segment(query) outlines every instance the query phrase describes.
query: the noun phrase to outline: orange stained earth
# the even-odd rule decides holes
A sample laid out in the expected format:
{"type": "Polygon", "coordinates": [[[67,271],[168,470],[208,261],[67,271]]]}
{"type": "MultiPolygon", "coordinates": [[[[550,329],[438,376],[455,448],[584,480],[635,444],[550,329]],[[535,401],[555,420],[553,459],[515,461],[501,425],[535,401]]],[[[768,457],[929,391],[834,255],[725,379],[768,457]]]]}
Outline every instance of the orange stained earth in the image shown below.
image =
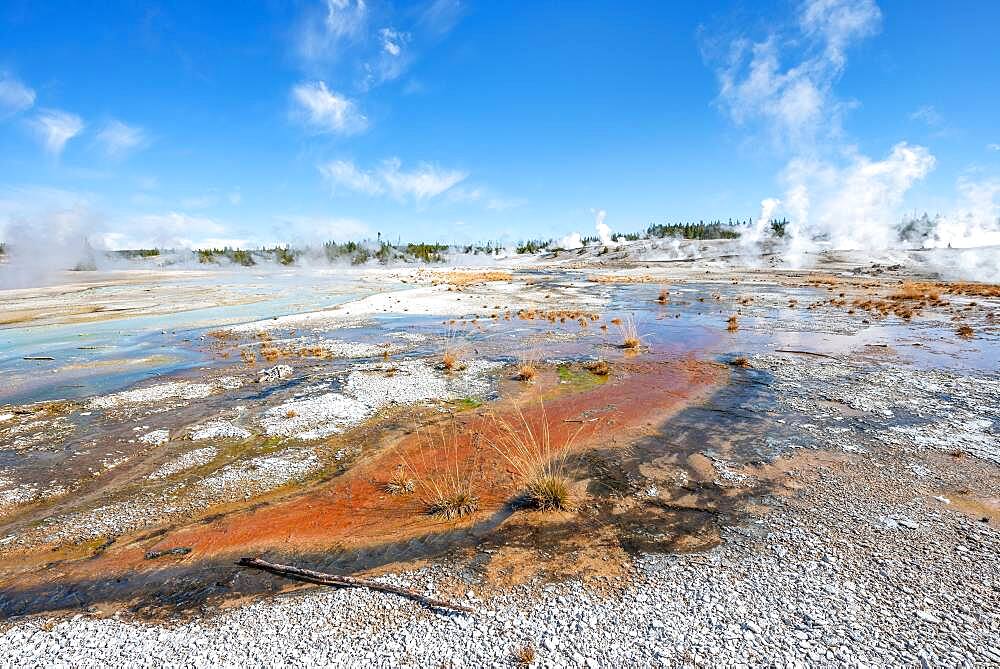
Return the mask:
{"type": "Polygon", "coordinates": [[[555,374],[543,373],[530,391],[514,393],[476,411],[461,414],[403,436],[367,455],[342,475],[271,503],[171,529],[154,540],[136,541],[124,536],[97,557],[62,565],[62,577],[108,576],[156,567],[144,558],[146,551],[182,546],[192,549],[186,560],[206,560],[259,554],[269,550],[289,551],[346,550],[363,548],[451,529],[486,517],[504,507],[518,492],[518,480],[504,456],[490,445],[497,432],[496,417],[514,426],[528,424],[537,434],[545,421],[555,449],[572,440],[573,450],[623,445],[654,430],[674,413],[703,398],[728,377],[724,365],[692,359],[647,359],[615,363],[609,381],[583,391],[559,392],[555,374]],[[473,479],[479,510],[470,518],[447,520],[426,514],[418,495],[392,495],[385,491],[388,480],[401,466],[414,479],[436,480],[457,472],[461,480],[473,479]]]}

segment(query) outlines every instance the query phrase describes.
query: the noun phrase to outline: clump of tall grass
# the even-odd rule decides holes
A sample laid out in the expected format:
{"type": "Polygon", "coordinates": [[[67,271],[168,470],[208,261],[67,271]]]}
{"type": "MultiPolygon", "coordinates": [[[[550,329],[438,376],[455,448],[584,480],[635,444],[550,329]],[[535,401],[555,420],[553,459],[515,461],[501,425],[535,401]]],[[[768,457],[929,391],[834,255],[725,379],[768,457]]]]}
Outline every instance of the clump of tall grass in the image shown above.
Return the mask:
{"type": "Polygon", "coordinates": [[[530,507],[545,511],[571,511],[575,505],[575,498],[567,472],[568,459],[572,452],[574,442],[582,427],[558,440],[554,439],[544,405],[540,403],[540,418],[533,424],[518,407],[515,418],[508,420],[496,414],[492,415],[492,428],[489,443],[509,464],[523,490],[523,501],[530,507]]]}
{"type": "Polygon", "coordinates": [[[727,330],[731,332],[736,332],[739,328],[739,319],[737,314],[732,314],[729,318],[727,322],[727,330]]]}
{"type": "Polygon", "coordinates": [[[519,354],[518,358],[517,369],[514,378],[521,381],[530,382],[534,380],[538,374],[537,355],[532,352],[519,354]]]}
{"type": "Polygon", "coordinates": [[[621,347],[630,350],[636,350],[640,348],[641,344],[641,338],[638,332],[638,325],[633,315],[629,314],[623,319],[614,319],[611,323],[615,323],[619,330],[622,340],[621,347]]]}
{"type": "Polygon", "coordinates": [[[514,659],[517,665],[526,667],[535,662],[536,656],[535,647],[529,644],[520,647],[514,651],[514,659]]]}
{"type": "Polygon", "coordinates": [[[463,341],[455,330],[450,330],[447,335],[438,367],[446,371],[454,371],[462,369],[465,366],[462,360],[466,348],[463,341]]]}
{"type": "Polygon", "coordinates": [[[596,360],[584,364],[584,368],[588,371],[598,376],[608,376],[610,372],[609,364],[604,360],[596,360]]]}
{"type": "Polygon", "coordinates": [[[480,506],[478,492],[482,474],[478,460],[478,434],[469,444],[464,444],[457,427],[453,424],[446,428],[439,425],[436,432],[426,430],[419,433],[419,444],[416,455],[411,459],[404,458],[399,469],[401,476],[412,483],[412,491],[420,501],[425,513],[449,520],[463,518],[476,512],[480,506]]]}
{"type": "Polygon", "coordinates": [[[415,481],[411,478],[402,466],[398,466],[388,481],[385,486],[385,491],[392,495],[401,495],[413,493],[416,487],[415,481]]]}

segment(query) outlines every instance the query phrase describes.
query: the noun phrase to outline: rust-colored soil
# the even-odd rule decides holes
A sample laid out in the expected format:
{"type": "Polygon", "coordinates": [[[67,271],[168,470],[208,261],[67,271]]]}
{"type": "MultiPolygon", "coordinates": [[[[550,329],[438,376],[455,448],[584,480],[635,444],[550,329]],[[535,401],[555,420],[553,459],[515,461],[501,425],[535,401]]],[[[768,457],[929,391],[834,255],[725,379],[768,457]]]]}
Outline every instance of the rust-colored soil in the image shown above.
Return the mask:
{"type": "MultiPolygon", "coordinates": [[[[488,445],[495,427],[489,412],[515,424],[522,416],[534,430],[547,420],[553,443],[561,444],[575,434],[574,450],[620,448],[647,434],[679,410],[708,394],[728,373],[723,365],[689,359],[641,359],[618,363],[609,381],[579,392],[561,391],[555,373],[543,372],[531,389],[526,388],[489,406],[444,419],[443,428],[458,435],[448,448],[435,453],[439,440],[427,438],[442,426],[428,426],[380,445],[344,474],[298,494],[226,514],[196,519],[189,524],[131,537],[120,537],[96,557],[60,563],[57,577],[62,581],[105,579],[164,567],[164,559],[145,561],[146,551],[183,547],[192,549],[184,558],[166,558],[174,563],[216,562],[272,551],[287,553],[324,553],[372,548],[440,534],[481,522],[503,511],[518,494],[519,482],[501,455],[488,445]],[[384,486],[402,462],[414,476],[434,477],[442,464],[456,466],[476,479],[479,509],[473,516],[450,522],[428,514],[416,495],[391,495],[384,486]]],[[[53,557],[50,546],[45,553],[18,556],[16,564],[0,564],[0,569],[22,587],[49,581],[57,574],[50,570],[31,571],[31,567],[53,557]]],[[[516,514],[510,522],[512,536],[530,534],[532,524],[556,523],[572,530],[573,523],[590,522],[583,510],[569,524],[539,513],[525,525],[516,525],[529,514],[516,514]]],[[[608,547],[598,544],[580,549],[580,563],[595,574],[604,571],[608,547]]],[[[504,558],[499,558],[495,571],[501,581],[504,558]]],[[[518,552],[529,549],[526,544],[517,546],[518,552]]]]}

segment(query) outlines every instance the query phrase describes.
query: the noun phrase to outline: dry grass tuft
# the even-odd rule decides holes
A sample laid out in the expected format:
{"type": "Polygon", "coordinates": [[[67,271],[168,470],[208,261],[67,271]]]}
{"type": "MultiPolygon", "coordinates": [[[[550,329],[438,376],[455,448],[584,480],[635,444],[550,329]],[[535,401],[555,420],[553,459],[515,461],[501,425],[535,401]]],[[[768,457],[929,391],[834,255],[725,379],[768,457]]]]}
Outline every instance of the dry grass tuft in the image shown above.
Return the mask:
{"type": "Polygon", "coordinates": [[[457,367],[459,359],[456,351],[451,350],[447,350],[442,354],[441,365],[443,369],[451,371],[457,367]]]}
{"type": "Polygon", "coordinates": [[[461,288],[478,283],[512,281],[513,277],[512,273],[507,271],[451,271],[440,274],[436,274],[432,281],[432,285],[436,285],[440,283],[444,283],[461,288]]]}
{"type": "Polygon", "coordinates": [[[413,493],[416,487],[415,481],[406,473],[402,466],[399,466],[386,484],[384,488],[387,493],[396,496],[413,493]]]}
{"type": "Polygon", "coordinates": [[[452,330],[447,333],[444,349],[441,355],[441,360],[438,367],[446,371],[453,371],[462,369],[464,365],[462,361],[463,354],[466,350],[466,346],[456,331],[452,330]]]}
{"type": "Polygon", "coordinates": [[[727,330],[731,332],[736,332],[739,328],[739,319],[737,314],[732,314],[729,318],[727,322],[727,330]]]}
{"type": "Polygon", "coordinates": [[[436,515],[448,520],[459,519],[471,515],[479,509],[479,498],[468,491],[457,490],[436,498],[427,505],[427,512],[431,515],[436,515]]]}
{"type": "Polygon", "coordinates": [[[285,417],[289,419],[290,419],[294,418],[298,416],[298,413],[294,410],[290,409],[286,411],[285,417]]]}
{"type": "Polygon", "coordinates": [[[474,436],[468,452],[464,449],[461,436],[455,424],[446,427],[438,426],[435,433],[429,429],[419,432],[420,445],[413,459],[404,458],[399,468],[404,477],[413,482],[413,492],[420,501],[426,513],[449,520],[459,519],[474,514],[479,508],[478,490],[482,475],[478,460],[478,435],[474,436]]]}
{"type": "Polygon", "coordinates": [[[970,339],[974,337],[974,331],[968,324],[963,324],[958,327],[956,331],[959,337],[966,339],[970,339]]]}
{"type": "Polygon", "coordinates": [[[532,381],[537,375],[537,368],[530,362],[525,361],[519,364],[518,370],[515,376],[517,380],[528,382],[532,381]]]}
{"type": "Polygon", "coordinates": [[[610,372],[609,364],[604,360],[598,360],[596,361],[588,362],[583,366],[586,370],[598,376],[608,376],[610,372]]]}
{"type": "Polygon", "coordinates": [[[657,298],[657,302],[661,304],[667,304],[669,300],[669,291],[665,288],[661,288],[657,298]]]}
{"type": "Polygon", "coordinates": [[[630,313],[623,320],[615,319],[619,321],[618,328],[622,338],[622,342],[621,347],[626,349],[635,350],[639,349],[641,345],[641,338],[638,332],[638,327],[634,317],[630,313]]]}
{"type": "Polygon", "coordinates": [[[593,275],[588,277],[588,281],[596,283],[607,284],[631,284],[654,283],[660,282],[662,279],[648,274],[644,275],[625,275],[603,274],[601,275],[593,275]]]}
{"type": "Polygon", "coordinates": [[[543,511],[563,511],[570,510],[573,505],[573,497],[569,482],[565,477],[542,475],[528,482],[526,489],[526,497],[533,507],[543,511]]]}
{"type": "Polygon", "coordinates": [[[733,359],[729,362],[732,366],[746,369],[751,367],[750,361],[747,357],[743,356],[739,356],[733,359]]]}
{"type": "Polygon", "coordinates": [[[516,649],[514,652],[514,658],[516,663],[521,666],[528,666],[535,662],[536,656],[535,648],[529,644],[516,649]]]}
{"type": "Polygon", "coordinates": [[[559,443],[555,443],[544,406],[540,401],[541,410],[539,420],[532,424],[519,408],[515,419],[509,421],[496,414],[492,415],[493,427],[490,445],[508,462],[524,491],[524,501],[533,508],[546,511],[570,511],[575,507],[575,501],[566,472],[568,458],[572,451],[573,444],[583,426],[567,436],[559,443]]]}

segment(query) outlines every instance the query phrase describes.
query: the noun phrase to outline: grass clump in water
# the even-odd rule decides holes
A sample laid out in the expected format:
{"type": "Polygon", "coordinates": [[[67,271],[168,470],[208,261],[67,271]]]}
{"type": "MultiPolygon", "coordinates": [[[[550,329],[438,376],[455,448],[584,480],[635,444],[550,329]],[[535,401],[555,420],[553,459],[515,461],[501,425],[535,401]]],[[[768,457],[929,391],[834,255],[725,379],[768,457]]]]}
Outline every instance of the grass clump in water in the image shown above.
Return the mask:
{"type": "Polygon", "coordinates": [[[630,314],[623,319],[616,319],[612,321],[618,328],[622,339],[621,348],[635,351],[641,347],[641,338],[638,332],[638,326],[634,317],[630,314]]]}

